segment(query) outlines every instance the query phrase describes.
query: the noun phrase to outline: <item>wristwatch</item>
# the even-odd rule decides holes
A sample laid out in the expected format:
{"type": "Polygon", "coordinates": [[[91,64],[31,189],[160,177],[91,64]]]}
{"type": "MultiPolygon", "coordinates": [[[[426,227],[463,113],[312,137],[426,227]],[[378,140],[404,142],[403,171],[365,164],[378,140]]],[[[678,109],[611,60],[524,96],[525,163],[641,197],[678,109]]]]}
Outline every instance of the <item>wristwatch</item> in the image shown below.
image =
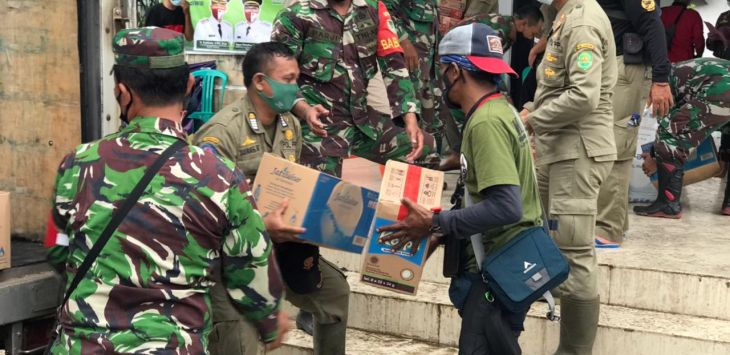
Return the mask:
{"type": "Polygon", "coordinates": [[[439,219],[439,215],[443,208],[439,207],[435,207],[430,210],[433,212],[432,219],[432,223],[430,229],[429,227],[429,232],[431,235],[435,235],[437,237],[442,237],[443,235],[442,227],[440,226],[439,219]]]}

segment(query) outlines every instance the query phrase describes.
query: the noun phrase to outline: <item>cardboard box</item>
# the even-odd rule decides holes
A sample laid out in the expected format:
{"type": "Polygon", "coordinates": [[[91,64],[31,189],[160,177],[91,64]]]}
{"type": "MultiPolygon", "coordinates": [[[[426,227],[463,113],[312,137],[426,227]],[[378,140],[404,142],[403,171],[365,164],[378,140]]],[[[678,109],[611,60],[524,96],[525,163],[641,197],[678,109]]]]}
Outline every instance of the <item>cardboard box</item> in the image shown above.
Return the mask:
{"type": "Polygon", "coordinates": [[[342,180],[365,188],[379,193],[384,174],[385,166],[381,164],[356,156],[352,156],[343,160],[342,173],[342,180]]]}
{"type": "MultiPolygon", "coordinates": [[[[684,176],[683,185],[685,186],[717,176],[721,173],[721,167],[717,155],[717,151],[713,137],[709,137],[704,141],[695,149],[693,149],[684,166],[684,176]]],[[[650,151],[654,143],[649,143],[642,146],[642,150],[646,152],[650,151]]],[[[655,173],[651,178],[652,184],[656,187],[658,184],[658,175],[655,173]]]]}
{"type": "Polygon", "coordinates": [[[439,30],[442,35],[446,34],[449,30],[456,26],[462,20],[459,18],[455,18],[444,16],[440,16],[439,19],[439,30]]]}
{"type": "Polygon", "coordinates": [[[466,8],[466,0],[441,0],[439,3],[439,10],[446,9],[453,9],[460,10],[463,14],[463,12],[466,8]]]}
{"type": "Polygon", "coordinates": [[[399,202],[404,196],[427,208],[440,207],[444,178],[443,172],[431,170],[395,161],[388,161],[385,168],[375,219],[363,260],[361,281],[371,285],[401,293],[415,295],[420,281],[428,247],[428,238],[424,239],[419,245],[410,244],[400,251],[393,253],[392,246],[397,245],[398,241],[383,242],[382,238],[388,235],[388,232],[378,233],[377,228],[393,224],[407,216],[408,209],[399,202]]]}
{"type": "Polygon", "coordinates": [[[439,19],[446,18],[453,20],[461,21],[463,18],[464,14],[464,10],[462,9],[445,8],[441,7],[443,8],[439,8],[439,19]]]}
{"type": "Polygon", "coordinates": [[[284,217],[291,225],[303,227],[308,230],[299,237],[309,242],[325,247],[361,254],[373,221],[378,197],[376,192],[345,182],[337,178],[267,153],[261,161],[252,190],[262,216],[278,209],[284,199],[289,199],[289,206],[284,217]]]}
{"type": "Polygon", "coordinates": [[[11,230],[10,223],[11,219],[10,200],[10,193],[8,192],[0,191],[0,270],[10,268],[11,266],[11,230]]]}

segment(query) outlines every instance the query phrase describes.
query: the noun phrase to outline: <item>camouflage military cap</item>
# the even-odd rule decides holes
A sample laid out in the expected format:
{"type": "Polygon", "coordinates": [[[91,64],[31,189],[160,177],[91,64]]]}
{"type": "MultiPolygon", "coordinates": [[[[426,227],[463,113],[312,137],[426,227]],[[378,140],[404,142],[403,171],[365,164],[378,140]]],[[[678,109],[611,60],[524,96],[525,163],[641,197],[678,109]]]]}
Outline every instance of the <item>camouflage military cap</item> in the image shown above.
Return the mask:
{"type": "Polygon", "coordinates": [[[115,55],[115,63],[120,66],[157,69],[162,69],[178,67],[185,65],[184,52],[184,38],[182,34],[171,30],[155,27],[126,29],[122,30],[116,34],[113,40],[113,51],[115,55]]]}

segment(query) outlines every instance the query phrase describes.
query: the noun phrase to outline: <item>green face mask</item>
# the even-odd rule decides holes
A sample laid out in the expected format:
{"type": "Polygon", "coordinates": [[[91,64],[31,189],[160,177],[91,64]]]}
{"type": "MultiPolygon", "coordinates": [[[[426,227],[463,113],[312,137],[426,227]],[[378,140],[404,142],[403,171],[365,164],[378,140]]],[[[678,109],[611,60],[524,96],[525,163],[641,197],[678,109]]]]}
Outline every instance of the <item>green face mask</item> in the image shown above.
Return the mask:
{"type": "Polygon", "coordinates": [[[262,91],[258,91],[258,95],[276,112],[280,114],[291,111],[295,103],[299,89],[298,84],[294,83],[290,84],[276,81],[266,76],[264,78],[269,84],[272,90],[273,97],[266,96],[262,91]]]}

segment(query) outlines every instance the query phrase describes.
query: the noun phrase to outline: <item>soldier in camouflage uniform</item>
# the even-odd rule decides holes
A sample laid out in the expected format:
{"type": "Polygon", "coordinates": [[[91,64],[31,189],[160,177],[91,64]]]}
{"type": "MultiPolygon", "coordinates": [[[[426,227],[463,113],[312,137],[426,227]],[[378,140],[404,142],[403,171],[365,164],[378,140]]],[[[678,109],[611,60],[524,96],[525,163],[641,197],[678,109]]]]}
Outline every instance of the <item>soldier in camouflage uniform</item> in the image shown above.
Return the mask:
{"type": "Polygon", "coordinates": [[[303,164],[337,176],[341,174],[342,158],[352,154],[380,162],[392,159],[412,161],[428,155],[434,148],[433,136],[422,133],[416,118],[420,111],[420,103],[416,98],[403,57],[401,47],[385,5],[375,0],[300,0],[281,11],[275,21],[272,40],[287,44],[298,59],[301,71],[299,82],[304,97],[309,104],[321,104],[332,113],[322,121],[310,122],[303,129],[304,143],[301,160],[303,164]],[[395,126],[390,116],[379,113],[367,105],[367,85],[380,67],[390,101],[392,116],[404,122],[405,129],[395,126]]]}
{"type": "MultiPolygon", "coordinates": [[[[247,92],[240,100],[225,107],[196,133],[194,141],[202,147],[234,161],[247,178],[254,180],[264,152],[268,152],[292,161],[299,161],[302,145],[301,125],[289,111],[293,107],[298,89],[297,81],[299,74],[298,63],[286,45],[274,42],[256,44],[248,51],[243,63],[243,71],[247,92]]],[[[315,322],[314,343],[314,354],[333,354],[344,353],[349,294],[349,286],[341,271],[322,259],[318,259],[318,268],[313,267],[305,260],[319,258],[318,247],[303,243],[295,236],[304,232],[301,228],[293,227],[282,220],[285,206],[277,212],[268,214],[264,220],[268,232],[274,242],[276,252],[286,286],[286,299],[301,309],[314,313],[315,322]]],[[[214,329],[210,339],[211,354],[232,355],[240,354],[253,355],[260,353],[258,335],[254,328],[237,312],[222,286],[216,285],[212,292],[214,329]]]]}
{"type": "Polygon", "coordinates": [[[495,13],[487,13],[468,18],[459,23],[459,26],[475,22],[486,24],[496,31],[499,35],[502,41],[503,50],[506,51],[510,49],[512,44],[516,41],[518,32],[528,39],[532,39],[541,33],[544,22],[543,15],[538,7],[531,5],[527,5],[518,9],[513,16],[502,15],[495,13]]]}
{"type": "Polygon", "coordinates": [[[428,132],[440,136],[443,124],[435,114],[434,87],[436,80],[434,61],[438,27],[437,6],[437,0],[382,0],[391,14],[405,52],[406,60],[416,95],[421,104],[422,127],[428,132]]]}
{"type": "MultiPolygon", "coordinates": [[[[283,288],[262,219],[256,210],[244,177],[232,162],[193,146],[184,146],[165,163],[123,221],[59,313],[60,334],[51,349],[53,354],[130,353],[201,354],[207,353],[207,338],[212,328],[209,292],[214,283],[210,273],[220,264],[226,289],[237,310],[254,324],[265,343],[280,342],[280,324],[285,316],[280,309],[283,288]]],[[[122,109],[122,119],[129,124],[118,132],[94,142],[80,145],[63,159],[56,179],[52,212],[55,228],[68,235],[67,243],[49,247],[49,260],[64,271],[70,281],[116,210],[160,153],[186,136],[180,123],[184,97],[194,82],[184,61],[182,34],[154,27],[121,30],[114,38],[116,97],[122,109]]]]}
{"type": "MultiPolygon", "coordinates": [[[[660,119],[653,151],[656,158],[658,175],[659,191],[656,202],[649,206],[636,206],[634,210],[636,214],[655,217],[681,218],[680,200],[684,173],[683,166],[691,150],[695,148],[715,131],[724,128],[730,121],[730,61],[712,58],[699,58],[673,64],[669,80],[673,93],[675,105],[668,114],[660,119]]],[[[724,214],[730,214],[730,183],[726,188],[722,209],[724,214]]]]}

